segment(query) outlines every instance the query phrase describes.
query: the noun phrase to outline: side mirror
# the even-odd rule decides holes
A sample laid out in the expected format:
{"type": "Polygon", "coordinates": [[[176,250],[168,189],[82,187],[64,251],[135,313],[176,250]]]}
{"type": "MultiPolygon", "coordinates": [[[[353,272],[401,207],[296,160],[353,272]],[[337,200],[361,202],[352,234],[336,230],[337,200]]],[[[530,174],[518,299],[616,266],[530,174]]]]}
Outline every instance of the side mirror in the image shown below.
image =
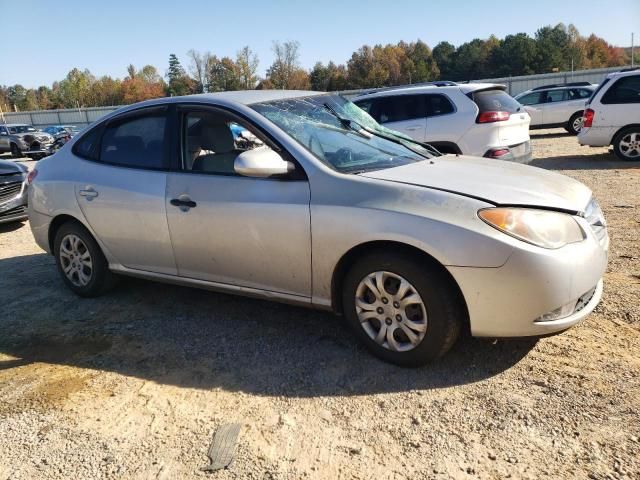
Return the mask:
{"type": "Polygon", "coordinates": [[[279,154],[268,147],[264,146],[243,152],[237,156],[234,162],[234,168],[235,172],[241,175],[249,177],[265,178],[278,175],[284,175],[294,171],[294,164],[284,160],[279,154]]]}

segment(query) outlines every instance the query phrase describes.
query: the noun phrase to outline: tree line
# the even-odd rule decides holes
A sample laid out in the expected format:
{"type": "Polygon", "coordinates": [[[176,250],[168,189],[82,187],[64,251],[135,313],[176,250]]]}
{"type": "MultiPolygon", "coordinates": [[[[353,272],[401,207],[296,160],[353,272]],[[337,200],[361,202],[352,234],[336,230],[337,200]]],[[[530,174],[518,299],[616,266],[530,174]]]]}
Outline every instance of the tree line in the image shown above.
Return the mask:
{"type": "Polygon", "coordinates": [[[258,75],[259,58],[247,45],[233,57],[219,57],[207,51],[190,50],[187,54],[188,67],[184,67],[176,55],[170,53],[166,73],[162,76],[154,66],[146,65],[139,69],[132,65],[127,68],[127,76],[121,79],[104,76],[97,78],[88,70],[72,69],[62,81],[32,89],[20,85],[0,86],[0,106],[4,111],[86,107],[128,104],[156,97],[247,89],[307,89],[330,91],[400,85],[443,79],[456,81],[627,65],[631,63],[630,50],[614,46],[594,34],[583,37],[573,25],[560,24],[539,28],[532,37],[525,33],[509,35],[502,39],[492,36],[486,39],[474,39],[457,47],[445,41],[439,43],[432,49],[422,41],[372,46],[364,45],[354,52],[345,64],[317,62],[309,72],[300,66],[300,45],[297,41],[273,42],[274,59],[263,78],[258,75]]]}

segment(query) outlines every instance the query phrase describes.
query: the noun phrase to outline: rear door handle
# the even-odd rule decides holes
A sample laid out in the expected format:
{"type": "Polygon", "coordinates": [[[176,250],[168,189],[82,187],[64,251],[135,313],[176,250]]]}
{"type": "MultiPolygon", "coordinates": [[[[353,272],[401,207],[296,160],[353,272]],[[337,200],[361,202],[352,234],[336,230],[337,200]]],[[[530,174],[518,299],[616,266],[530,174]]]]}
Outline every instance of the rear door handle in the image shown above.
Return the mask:
{"type": "Polygon", "coordinates": [[[91,200],[99,195],[99,193],[91,187],[87,187],[89,188],[79,190],[79,195],[87,198],[87,200],[91,200]]]}
{"type": "Polygon", "coordinates": [[[197,202],[190,200],[192,199],[175,199],[175,198],[170,200],[171,205],[183,208],[193,208],[197,206],[197,202]]]}

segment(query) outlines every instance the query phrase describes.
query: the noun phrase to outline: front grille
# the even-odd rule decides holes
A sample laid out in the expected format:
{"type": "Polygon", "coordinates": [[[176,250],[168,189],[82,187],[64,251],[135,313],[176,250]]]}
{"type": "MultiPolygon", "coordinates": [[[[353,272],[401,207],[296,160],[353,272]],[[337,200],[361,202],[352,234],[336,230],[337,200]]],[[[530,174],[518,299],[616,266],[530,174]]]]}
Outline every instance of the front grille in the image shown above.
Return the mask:
{"type": "Polygon", "coordinates": [[[580,311],[584,308],[586,307],[593,297],[595,293],[597,287],[598,286],[594,287],[586,293],[581,296],[577,301],[574,311],[574,313],[576,313],[580,311]]]}
{"type": "Polygon", "coordinates": [[[3,203],[17,196],[21,192],[22,186],[22,182],[14,182],[10,183],[0,184],[0,203],[3,203]]]}
{"type": "Polygon", "coordinates": [[[585,211],[584,216],[591,228],[594,234],[601,244],[604,244],[607,234],[606,222],[601,209],[597,201],[593,197],[585,211]]]}
{"type": "Polygon", "coordinates": [[[7,210],[3,212],[0,212],[0,221],[4,218],[18,216],[26,215],[27,211],[27,207],[23,205],[18,207],[17,207],[7,210]]]}

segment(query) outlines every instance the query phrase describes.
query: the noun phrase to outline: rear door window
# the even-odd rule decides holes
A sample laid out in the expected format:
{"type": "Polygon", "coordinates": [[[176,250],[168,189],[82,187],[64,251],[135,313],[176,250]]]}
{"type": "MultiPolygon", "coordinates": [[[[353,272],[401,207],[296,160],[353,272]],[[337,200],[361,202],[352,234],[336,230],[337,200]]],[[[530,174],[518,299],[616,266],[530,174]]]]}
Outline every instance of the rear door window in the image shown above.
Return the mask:
{"type": "Polygon", "coordinates": [[[378,120],[381,123],[397,122],[422,118],[426,116],[425,100],[424,95],[396,95],[398,96],[386,97],[382,99],[379,107],[378,120]]]}
{"type": "Polygon", "coordinates": [[[518,102],[522,104],[523,105],[533,105],[542,103],[543,99],[543,92],[534,92],[523,96],[518,99],[518,102]]]}
{"type": "Polygon", "coordinates": [[[469,94],[470,98],[476,103],[481,113],[484,112],[505,111],[509,113],[513,113],[518,112],[521,108],[521,104],[504,91],[499,89],[491,89],[489,90],[477,91],[469,94]]]}
{"type": "Polygon", "coordinates": [[[552,90],[547,92],[546,102],[549,103],[553,103],[567,100],[567,91],[565,90],[552,90]]]}
{"type": "Polygon", "coordinates": [[[160,169],[166,167],[164,150],[166,131],[166,115],[164,111],[156,111],[117,121],[106,126],[101,142],[99,160],[106,163],[138,168],[160,169]]]}
{"type": "Polygon", "coordinates": [[[640,103],[640,75],[634,76],[622,77],[615,82],[603,96],[602,101],[603,104],[617,104],[640,103]]]}
{"type": "Polygon", "coordinates": [[[429,95],[425,95],[426,109],[426,113],[427,117],[437,116],[442,115],[448,114],[454,112],[455,108],[449,99],[445,95],[435,94],[431,94],[429,95]]]}

